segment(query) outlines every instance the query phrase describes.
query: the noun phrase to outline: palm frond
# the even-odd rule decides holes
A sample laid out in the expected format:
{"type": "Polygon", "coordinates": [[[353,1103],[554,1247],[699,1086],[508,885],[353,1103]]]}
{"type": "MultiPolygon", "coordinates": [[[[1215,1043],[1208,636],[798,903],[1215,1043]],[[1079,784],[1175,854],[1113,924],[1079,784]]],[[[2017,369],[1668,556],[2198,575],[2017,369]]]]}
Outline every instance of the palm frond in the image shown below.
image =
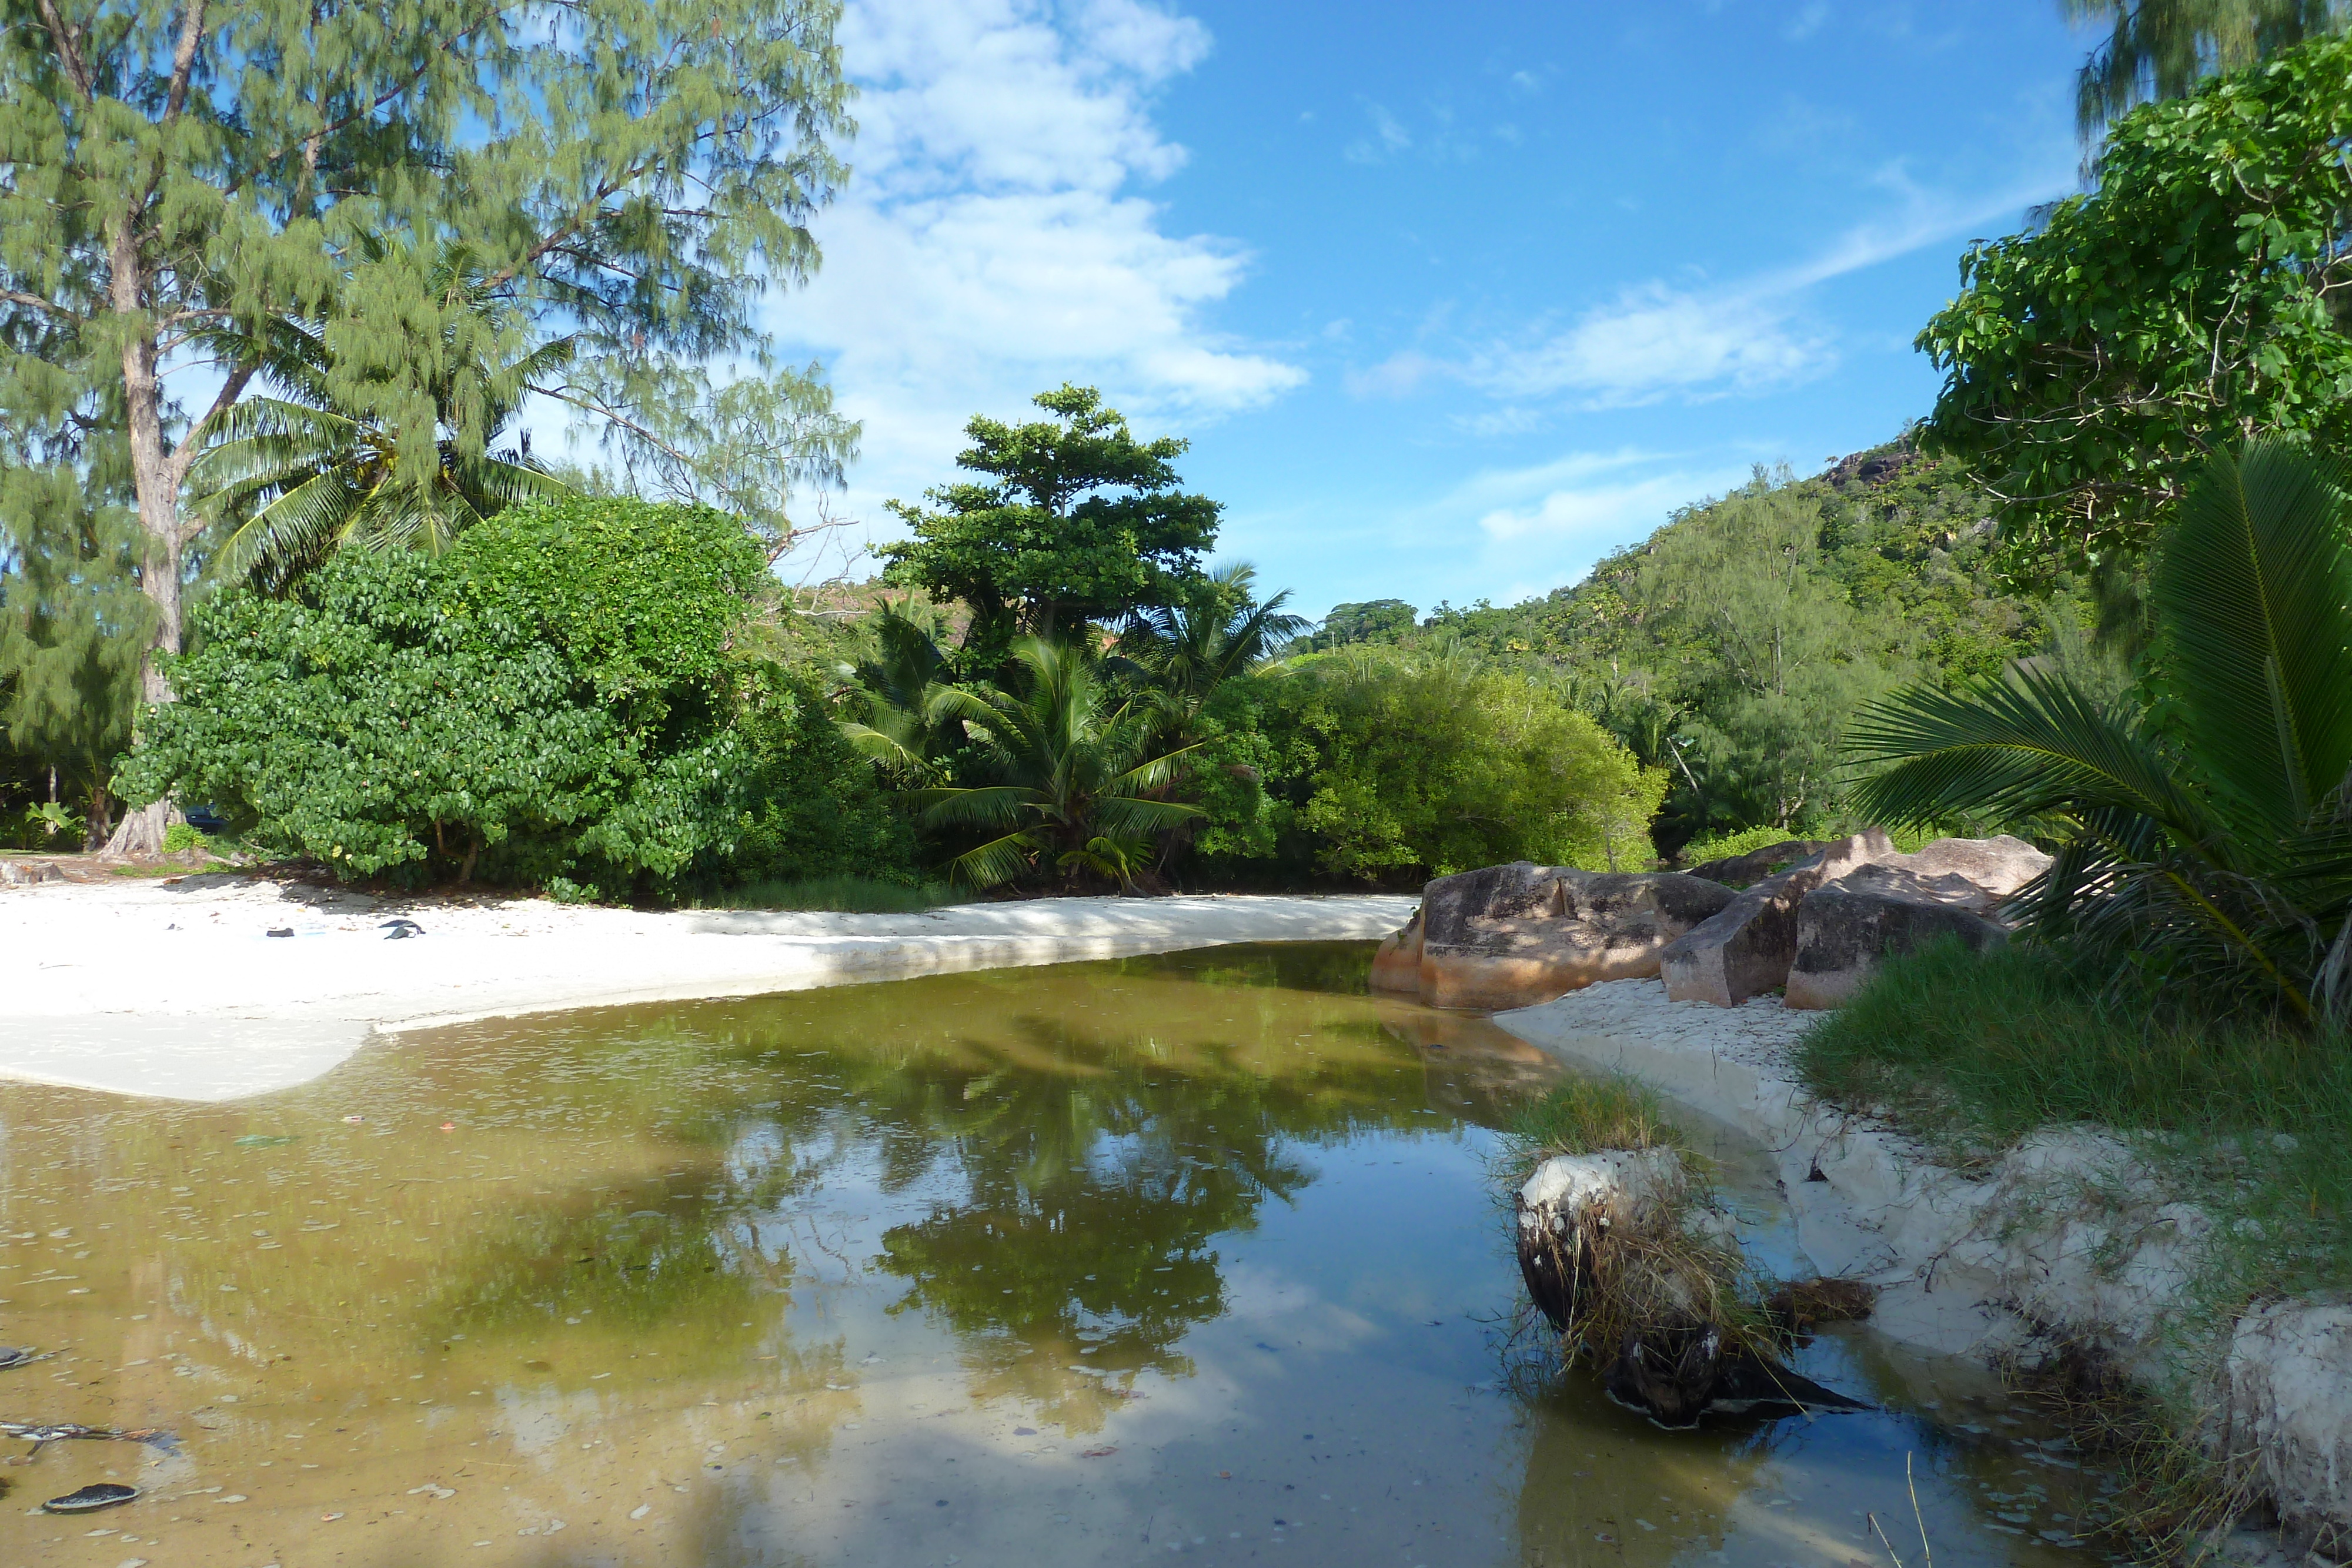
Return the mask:
{"type": "Polygon", "coordinates": [[[1042,834],[1034,830],[1027,830],[993,840],[961,853],[949,862],[950,876],[977,889],[993,886],[1016,878],[1029,868],[1034,856],[1048,846],[1042,834]]]}
{"type": "Polygon", "coordinates": [[[908,802],[921,810],[923,824],[929,827],[977,826],[996,827],[1021,821],[1024,814],[1039,810],[1038,791],[1016,785],[968,787],[941,786],[908,792],[908,802]]]}
{"type": "Polygon", "coordinates": [[[2342,466],[2281,444],[2255,443],[2239,458],[2211,458],[2168,532],[2150,584],[2150,602],[2162,632],[2166,680],[2189,719],[2184,729],[2203,775],[2238,808],[2262,819],[2254,831],[2272,839],[2299,828],[2352,766],[2352,556],[2345,531],[2342,466]]]}
{"type": "Polygon", "coordinates": [[[258,509],[232,530],[215,559],[214,574],[231,582],[257,577],[278,584],[322,559],[348,536],[367,498],[340,468],[318,472],[258,509]]]}
{"type": "Polygon", "coordinates": [[[2137,719],[2111,708],[2062,674],[2021,669],[1956,694],[1917,685],[1860,709],[1848,729],[1849,756],[1884,769],[1858,784],[1853,797],[1858,810],[1889,824],[1927,826],[1967,816],[2011,822],[2105,806],[2147,815],[2211,854],[2227,854],[2230,844],[2206,803],[2179,782],[2177,764],[2149,737],[2137,719]]]}
{"type": "Polygon", "coordinates": [[[1167,830],[1206,816],[1202,808],[1189,803],[1142,799],[1127,796],[1104,796],[1096,800],[1092,821],[1108,832],[1124,835],[1145,834],[1167,830]]]}

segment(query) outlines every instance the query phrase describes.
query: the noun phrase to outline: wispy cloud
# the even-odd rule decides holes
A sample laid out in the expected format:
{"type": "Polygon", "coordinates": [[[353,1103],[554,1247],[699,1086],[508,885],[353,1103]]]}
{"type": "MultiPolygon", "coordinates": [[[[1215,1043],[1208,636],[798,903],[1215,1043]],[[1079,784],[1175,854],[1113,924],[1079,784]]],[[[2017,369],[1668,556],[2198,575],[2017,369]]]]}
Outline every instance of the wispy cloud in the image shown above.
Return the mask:
{"type": "Polygon", "coordinates": [[[1382,104],[1367,102],[1365,108],[1371,125],[1371,134],[1350,142],[1343,151],[1343,156],[1350,162],[1368,164],[1381,162],[1384,158],[1410,150],[1413,144],[1412,136],[1401,120],[1382,104]]]}
{"type": "Polygon", "coordinates": [[[1820,29],[1830,16],[1830,7],[1825,0],[1808,0],[1783,28],[1784,37],[1792,41],[1801,41],[1820,29]]]}
{"type": "Polygon", "coordinates": [[[1793,323],[1794,302],[1766,292],[1727,293],[1678,290],[1654,282],[1626,289],[1613,301],[1585,313],[1566,329],[1528,344],[1488,347],[1462,365],[1463,379],[1498,396],[1521,399],[1571,392],[1592,403],[1619,406],[1678,394],[1688,397],[1754,391],[1801,382],[1823,372],[1835,362],[1828,339],[1793,323]]]}
{"type": "Polygon", "coordinates": [[[1899,199],[1895,211],[1843,232],[1815,255],[1787,267],[1717,285],[1670,284],[1658,278],[1622,287],[1614,298],[1559,320],[1539,319],[1511,338],[1460,344],[1450,354],[1422,346],[1349,374],[1347,386],[1360,396],[1403,395],[1433,380],[1454,380],[1519,406],[1535,400],[1561,399],[1581,407],[1622,407],[1675,398],[1694,402],[1792,386],[1827,374],[1839,361],[1835,339],[1808,317],[1806,292],[1825,282],[1982,228],[1996,220],[2012,220],[2028,205],[2068,186],[2073,172],[2054,167],[1996,193],[1969,199],[1924,191],[1897,167],[1881,171],[1874,181],[1899,199]]]}

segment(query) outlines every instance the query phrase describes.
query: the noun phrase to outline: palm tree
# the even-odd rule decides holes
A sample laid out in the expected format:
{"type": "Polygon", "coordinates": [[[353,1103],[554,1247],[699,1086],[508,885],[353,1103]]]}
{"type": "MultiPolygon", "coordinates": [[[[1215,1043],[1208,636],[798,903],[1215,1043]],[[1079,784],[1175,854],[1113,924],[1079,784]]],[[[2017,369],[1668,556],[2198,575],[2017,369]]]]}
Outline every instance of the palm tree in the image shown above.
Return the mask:
{"type": "Polygon", "coordinates": [[[945,695],[951,691],[947,660],[932,632],[900,608],[886,603],[868,622],[876,641],[874,655],[839,667],[835,695],[843,699],[849,714],[835,722],[852,747],[901,784],[930,783],[945,758],[963,738],[961,722],[949,711],[945,695]]]}
{"type": "Polygon", "coordinates": [[[1286,590],[1260,603],[1253,599],[1256,570],[1247,563],[1234,562],[1212,570],[1208,592],[1193,602],[1179,606],[1140,608],[1133,612],[1120,630],[1117,652],[1136,664],[1181,712],[1181,723],[1189,727],[1218,685],[1265,662],[1278,644],[1305,632],[1313,623],[1283,609],[1291,597],[1286,590]]]}
{"type": "MultiPolygon", "coordinates": [[[[383,377],[382,403],[366,399],[375,382],[363,377],[356,403],[323,327],[289,319],[274,320],[261,338],[238,344],[278,395],[251,398],[228,409],[207,432],[214,443],[194,464],[189,480],[196,507],[215,519],[214,576],[280,590],[341,548],[443,549],[464,528],[520,499],[568,493],[565,486],[521,451],[491,452],[488,444],[509,423],[534,382],[568,362],[573,348],[568,338],[512,352],[520,320],[477,256],[461,243],[442,247],[426,274],[431,296],[442,309],[437,340],[420,357],[432,367],[422,388],[433,406],[425,452],[383,377]]],[[[379,261],[389,248],[378,242],[367,253],[379,261]]]]}
{"type": "Polygon", "coordinates": [[[1024,636],[1012,646],[1016,689],[948,687],[936,698],[940,716],[961,724],[972,749],[969,773],[988,782],[964,787],[936,787],[913,793],[927,828],[979,828],[997,834],[950,861],[950,874],[979,888],[1011,881],[1048,857],[1072,881],[1089,872],[1128,886],[1139,867],[1150,835],[1203,814],[1197,806],[1150,798],[1174,779],[1179,759],[1192,748],[1157,749],[1171,723],[1167,706],[1150,694],[1118,697],[1090,650],[1071,643],[1024,636]]]}
{"type": "Polygon", "coordinates": [[[1916,686],[1862,711],[1849,733],[1853,754],[1885,768],[1859,787],[1856,805],[1885,821],[1922,825],[1968,817],[2024,827],[2057,841],[2056,862],[2021,901],[2032,929],[2208,990],[2259,997],[2301,1020],[2352,1021],[2352,529],[2347,529],[2343,468],[2283,445],[2255,443],[2239,458],[2213,457],[2163,539],[2149,587],[2163,702],[2145,712],[2100,699],[2062,671],[2027,669],[1956,694],[1916,686]]]}

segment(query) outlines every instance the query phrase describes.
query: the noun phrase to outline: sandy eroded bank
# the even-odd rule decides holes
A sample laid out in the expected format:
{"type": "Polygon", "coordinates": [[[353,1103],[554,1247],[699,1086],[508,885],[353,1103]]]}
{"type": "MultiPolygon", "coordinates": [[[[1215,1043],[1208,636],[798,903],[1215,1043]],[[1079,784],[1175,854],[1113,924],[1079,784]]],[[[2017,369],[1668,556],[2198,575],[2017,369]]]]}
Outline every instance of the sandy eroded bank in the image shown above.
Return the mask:
{"type": "Polygon", "coordinates": [[[641,912],[524,900],[385,900],[346,890],[223,873],[169,880],[0,888],[0,1074],[120,1092],[194,1100],[225,1100],[302,1083],[344,1061],[372,1032],[568,1008],[750,994],[919,974],[1118,956],[1239,942],[1379,938],[1411,915],[1412,897],[1193,896],[1159,899],[1089,898],[968,905],[903,916],[715,911],[641,912]],[[401,915],[419,923],[423,937],[390,941],[380,924],[401,915]]]}
{"type": "Polygon", "coordinates": [[[1570,1061],[1627,1073],[1758,1140],[1775,1158],[1802,1248],[1822,1272],[1870,1280],[1881,1291],[1874,1326],[1893,1337],[1932,1350],[1996,1361],[2040,1333],[2103,1352],[2142,1380],[2205,1412],[2203,1438],[2252,1470],[2254,1490],[2273,1499],[2297,1547],[2352,1540],[2352,1304],[2329,1300],[2263,1303],[2236,1323],[2219,1366],[2195,1358],[2198,1270],[2213,1241],[2213,1218],[2178,1197],[2126,1141],[2093,1127],[2046,1128],[1979,1173],[1948,1170],[1890,1127],[1817,1102],[1798,1082],[1790,1049],[1818,1018],[1760,996],[1734,1009],[1668,999],[1659,980],[1607,982],[1493,1019],[1502,1028],[1570,1061]]]}

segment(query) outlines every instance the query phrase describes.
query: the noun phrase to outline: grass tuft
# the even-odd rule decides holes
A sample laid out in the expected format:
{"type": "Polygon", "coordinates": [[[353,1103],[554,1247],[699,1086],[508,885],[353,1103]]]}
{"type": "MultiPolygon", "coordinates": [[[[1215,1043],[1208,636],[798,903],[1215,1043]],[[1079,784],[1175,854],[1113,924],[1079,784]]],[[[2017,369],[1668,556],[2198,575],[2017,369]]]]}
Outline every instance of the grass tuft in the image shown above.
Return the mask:
{"type": "Polygon", "coordinates": [[[1626,1077],[1579,1077],[1572,1078],[1525,1103],[1504,1127],[1517,1186],[1545,1161],[1556,1155],[1588,1154],[1601,1150],[1644,1150],[1655,1147],[1672,1148],[1690,1166],[1694,1159],[1686,1137],[1665,1119],[1664,1098],[1648,1085],[1626,1077]]]}
{"type": "Polygon", "coordinates": [[[937,884],[915,887],[852,875],[835,875],[791,881],[765,881],[722,892],[699,901],[698,907],[719,909],[829,912],[860,914],[915,914],[965,901],[962,896],[937,884]]]}

